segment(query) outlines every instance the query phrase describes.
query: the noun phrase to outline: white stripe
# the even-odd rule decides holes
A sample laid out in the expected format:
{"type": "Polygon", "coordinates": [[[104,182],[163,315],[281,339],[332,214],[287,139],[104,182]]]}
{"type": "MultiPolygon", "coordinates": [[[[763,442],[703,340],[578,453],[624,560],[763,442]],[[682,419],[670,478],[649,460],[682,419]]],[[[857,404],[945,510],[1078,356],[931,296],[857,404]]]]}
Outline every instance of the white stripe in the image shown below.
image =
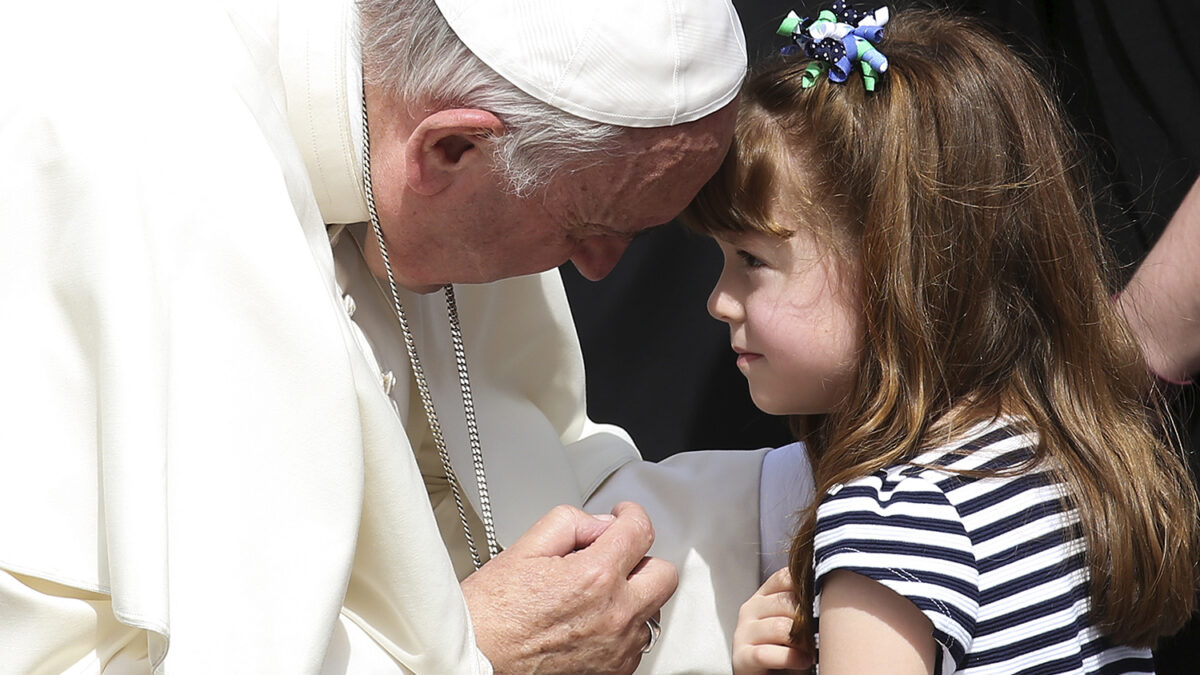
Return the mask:
{"type": "MultiPolygon", "coordinates": [[[[1003,566],[981,574],[980,585],[982,589],[988,590],[1001,586],[1029,573],[1057,565],[1062,565],[1064,561],[1083,548],[1082,540],[1078,540],[1051,548],[1036,554],[1014,559],[1003,566]]],[[[1064,585],[1076,585],[1086,579],[1087,575],[1086,571],[1082,566],[1078,566],[1065,576],[1064,585]]]]}
{"type": "Polygon", "coordinates": [[[868,539],[883,542],[911,542],[918,541],[924,545],[970,551],[971,542],[964,533],[946,533],[899,526],[849,523],[820,533],[814,540],[816,550],[820,551],[831,543],[851,539],[868,539]]]}
{"type": "MultiPolygon", "coordinates": [[[[815,575],[819,577],[833,570],[851,567],[894,571],[899,575],[914,579],[925,571],[965,580],[966,585],[975,586],[976,571],[967,566],[914,556],[866,554],[854,551],[846,551],[828,557],[815,568],[815,575]]],[[[975,600],[944,586],[929,584],[930,588],[944,589],[945,593],[951,594],[958,599],[952,601],[956,604],[972,607],[971,615],[975,613],[975,600]]]]}
{"type": "Polygon", "coordinates": [[[1034,636],[1070,626],[1078,615],[1086,612],[1089,604],[1086,600],[1080,600],[1071,607],[1052,614],[1046,615],[989,635],[976,636],[974,644],[976,649],[982,651],[994,649],[1026,639],[1034,636]]]}
{"type": "Polygon", "coordinates": [[[1014,528],[1000,535],[978,544],[975,550],[975,554],[978,559],[987,559],[1005,552],[1011,549],[1016,545],[1026,545],[1036,539],[1059,530],[1064,526],[1064,521],[1071,522],[1070,518],[1060,513],[1055,513],[1047,515],[1014,528]]]}
{"type": "MultiPolygon", "coordinates": [[[[1023,493],[1007,497],[1002,501],[963,517],[964,526],[969,530],[977,530],[996,522],[1006,520],[1035,505],[1048,504],[1057,510],[1061,502],[1061,493],[1056,487],[1050,486],[1025,490],[1023,493]]],[[[953,503],[961,504],[969,500],[962,498],[961,492],[957,490],[952,493],[951,499],[953,503]]],[[[994,491],[994,487],[986,492],[994,491]]]]}

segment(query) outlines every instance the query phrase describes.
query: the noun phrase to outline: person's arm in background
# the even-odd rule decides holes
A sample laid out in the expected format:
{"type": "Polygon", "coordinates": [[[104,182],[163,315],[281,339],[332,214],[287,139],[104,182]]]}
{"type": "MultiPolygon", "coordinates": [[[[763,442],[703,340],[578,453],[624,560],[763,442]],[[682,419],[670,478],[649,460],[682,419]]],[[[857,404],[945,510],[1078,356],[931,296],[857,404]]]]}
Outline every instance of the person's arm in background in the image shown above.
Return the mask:
{"type": "Polygon", "coordinates": [[[1118,304],[1142,347],[1150,370],[1161,379],[1175,383],[1185,383],[1200,370],[1200,180],[1196,181],[1177,210],[1164,232],[1138,268],[1118,299],[1118,304]]]}

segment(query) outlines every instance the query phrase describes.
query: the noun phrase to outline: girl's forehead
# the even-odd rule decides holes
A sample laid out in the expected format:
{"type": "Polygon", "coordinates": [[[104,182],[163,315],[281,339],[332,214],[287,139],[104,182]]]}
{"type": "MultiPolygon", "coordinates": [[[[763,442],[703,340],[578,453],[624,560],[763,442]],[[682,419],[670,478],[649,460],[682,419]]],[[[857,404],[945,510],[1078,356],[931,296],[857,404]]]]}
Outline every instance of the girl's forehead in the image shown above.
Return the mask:
{"type": "Polygon", "coordinates": [[[785,229],[781,226],[777,226],[777,229],[760,228],[741,231],[723,231],[714,233],[714,238],[721,242],[733,247],[738,247],[754,245],[773,247],[785,243],[797,234],[796,229],[785,229]]]}
{"type": "Polygon", "coordinates": [[[729,230],[718,233],[731,241],[762,240],[768,240],[782,241],[792,237],[797,229],[787,221],[768,216],[760,220],[755,218],[749,222],[744,223],[744,227],[734,230],[729,230]]]}

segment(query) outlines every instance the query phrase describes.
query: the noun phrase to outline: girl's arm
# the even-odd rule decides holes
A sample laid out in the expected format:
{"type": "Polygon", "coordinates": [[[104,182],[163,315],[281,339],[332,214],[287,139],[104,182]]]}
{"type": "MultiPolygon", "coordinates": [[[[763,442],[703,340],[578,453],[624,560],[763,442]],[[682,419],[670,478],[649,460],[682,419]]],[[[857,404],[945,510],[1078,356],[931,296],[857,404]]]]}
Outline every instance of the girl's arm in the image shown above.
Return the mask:
{"type": "Polygon", "coordinates": [[[938,646],[932,636],[933,624],[912,602],[882,584],[867,577],[845,570],[834,570],[825,578],[820,593],[820,663],[822,675],[885,673],[896,675],[932,675],[938,646]]]}

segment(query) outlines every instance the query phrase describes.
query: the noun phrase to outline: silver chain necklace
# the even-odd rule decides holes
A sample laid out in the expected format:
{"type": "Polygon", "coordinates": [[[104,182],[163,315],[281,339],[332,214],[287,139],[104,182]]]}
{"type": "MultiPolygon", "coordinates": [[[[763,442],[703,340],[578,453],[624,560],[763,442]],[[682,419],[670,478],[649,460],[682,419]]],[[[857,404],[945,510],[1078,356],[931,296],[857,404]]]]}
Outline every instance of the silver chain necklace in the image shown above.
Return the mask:
{"type": "MultiPolygon", "coordinates": [[[[467,517],[460,483],[452,466],[425,375],[403,307],[400,301],[387,248],[377,214],[372,185],[366,99],[364,91],[362,103],[362,153],[363,183],[370,220],[384,266],[395,313],[402,330],[404,343],[422,404],[439,456],[445,476],[449,484],[475,569],[479,569],[482,564],[467,517]]],[[[453,287],[447,283],[444,288],[456,365],[480,502],[480,516],[484,529],[489,557],[495,557],[499,551],[491,509],[464,347],[453,287]]]]}

